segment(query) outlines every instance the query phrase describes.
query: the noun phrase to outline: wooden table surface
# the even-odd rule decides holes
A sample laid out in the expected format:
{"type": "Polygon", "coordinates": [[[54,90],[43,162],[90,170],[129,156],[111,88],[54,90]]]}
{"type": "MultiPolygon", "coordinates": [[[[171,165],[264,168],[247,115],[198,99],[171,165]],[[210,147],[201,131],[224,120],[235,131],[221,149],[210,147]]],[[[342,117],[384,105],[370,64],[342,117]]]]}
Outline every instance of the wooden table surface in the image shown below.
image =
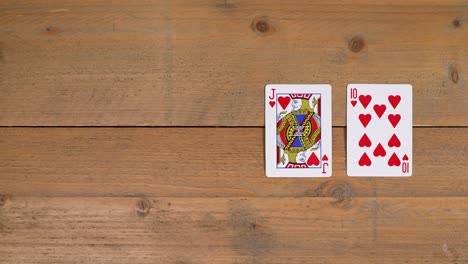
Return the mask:
{"type": "Polygon", "coordinates": [[[468,0],[325,1],[207,0],[194,1],[171,0],[1,0],[0,10],[0,263],[191,263],[468,263],[468,58],[468,0]],[[332,178],[308,179],[268,179],[264,173],[264,137],[263,92],[266,83],[330,83],[333,87],[333,139],[334,171],[332,178]],[[346,83],[409,83],[413,85],[414,139],[414,174],[408,178],[352,178],[346,176],[346,152],[345,95],[346,83]]]}

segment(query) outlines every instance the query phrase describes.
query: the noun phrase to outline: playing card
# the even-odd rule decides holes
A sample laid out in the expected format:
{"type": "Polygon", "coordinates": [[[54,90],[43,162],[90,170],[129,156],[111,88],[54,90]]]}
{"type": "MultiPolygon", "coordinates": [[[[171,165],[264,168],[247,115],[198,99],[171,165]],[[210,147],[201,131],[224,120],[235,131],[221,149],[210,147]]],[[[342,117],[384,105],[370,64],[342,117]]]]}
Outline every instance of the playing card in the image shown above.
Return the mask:
{"type": "Polygon", "coordinates": [[[412,176],[412,86],[408,84],[348,84],[347,90],[347,176],[412,176]]]}
{"type": "Polygon", "coordinates": [[[326,84],[316,85],[300,85],[270,84],[265,87],[265,129],[266,159],[266,176],[271,177],[326,177],[331,176],[332,168],[332,157],[331,86],[326,84]]]}

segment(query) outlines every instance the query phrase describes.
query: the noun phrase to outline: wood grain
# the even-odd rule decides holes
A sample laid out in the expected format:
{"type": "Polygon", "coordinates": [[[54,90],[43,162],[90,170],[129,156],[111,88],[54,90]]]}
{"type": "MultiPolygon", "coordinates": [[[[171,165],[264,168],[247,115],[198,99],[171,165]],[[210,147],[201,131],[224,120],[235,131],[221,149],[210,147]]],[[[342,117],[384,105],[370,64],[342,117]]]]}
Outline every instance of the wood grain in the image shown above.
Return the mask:
{"type": "Polygon", "coordinates": [[[83,197],[63,198],[14,197],[6,200],[0,210],[0,233],[2,240],[0,251],[0,263],[187,263],[399,263],[468,263],[468,223],[468,197],[412,198],[351,198],[347,199],[325,198],[159,198],[87,198],[83,197]]]}
{"type": "Polygon", "coordinates": [[[260,128],[0,128],[0,194],[30,196],[160,196],[183,197],[244,197],[248,196],[269,197],[298,197],[321,196],[353,197],[418,196],[466,196],[468,192],[468,128],[414,128],[414,171],[412,177],[384,178],[359,178],[346,176],[345,128],[333,128],[333,149],[334,169],[332,178],[280,179],[266,178],[264,172],[264,130],[260,128]]]}
{"type": "Polygon", "coordinates": [[[399,0],[384,3],[367,1],[294,1],[240,0],[166,1],[146,0],[124,1],[90,0],[3,0],[0,6],[0,126],[112,126],[116,125],[161,126],[263,126],[263,86],[268,83],[330,83],[333,87],[333,125],[345,126],[345,88],[347,83],[411,83],[414,88],[414,124],[420,126],[468,126],[468,90],[464,82],[468,77],[468,47],[467,20],[468,6],[465,1],[399,0]]]}

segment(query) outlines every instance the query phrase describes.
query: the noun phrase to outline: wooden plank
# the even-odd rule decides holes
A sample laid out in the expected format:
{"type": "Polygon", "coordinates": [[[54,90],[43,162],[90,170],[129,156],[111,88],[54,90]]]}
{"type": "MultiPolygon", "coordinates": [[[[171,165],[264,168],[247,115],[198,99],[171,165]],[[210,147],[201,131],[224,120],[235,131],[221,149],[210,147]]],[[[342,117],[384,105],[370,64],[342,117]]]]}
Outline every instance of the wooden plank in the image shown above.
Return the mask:
{"type": "Polygon", "coordinates": [[[3,0],[0,4],[0,124],[6,126],[118,125],[189,126],[263,126],[263,86],[268,83],[329,83],[333,85],[333,125],[345,126],[345,88],[347,83],[411,83],[414,88],[414,125],[468,126],[468,90],[463,82],[468,78],[468,38],[466,21],[468,8],[465,1],[399,0],[389,2],[357,1],[296,1],[239,0],[165,1],[147,0],[123,1],[91,0],[3,0]]]}
{"type": "Polygon", "coordinates": [[[334,169],[332,178],[278,179],[266,178],[264,172],[264,130],[260,128],[0,128],[0,194],[30,196],[156,196],[189,197],[244,197],[248,196],[269,197],[348,196],[360,197],[377,196],[468,196],[468,135],[468,128],[414,128],[414,176],[407,178],[358,178],[346,176],[345,128],[333,128],[333,141],[334,169]]]}
{"type": "Polygon", "coordinates": [[[344,200],[332,198],[154,198],[60,198],[12,197],[0,209],[0,232],[2,239],[0,250],[1,263],[212,263],[442,263],[468,263],[468,197],[408,198],[353,198],[344,200]]]}

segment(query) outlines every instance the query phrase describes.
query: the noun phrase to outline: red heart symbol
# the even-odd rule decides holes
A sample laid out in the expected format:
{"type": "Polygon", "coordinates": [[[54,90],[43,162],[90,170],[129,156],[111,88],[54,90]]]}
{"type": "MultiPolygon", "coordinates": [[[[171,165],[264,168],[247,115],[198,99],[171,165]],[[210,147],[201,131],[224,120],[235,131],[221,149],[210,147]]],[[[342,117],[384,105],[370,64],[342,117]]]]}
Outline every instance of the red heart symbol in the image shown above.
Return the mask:
{"type": "Polygon", "coordinates": [[[388,165],[391,166],[400,166],[401,164],[400,160],[394,152],[388,161],[388,165]]]}
{"type": "Polygon", "coordinates": [[[359,119],[365,128],[366,126],[367,128],[368,123],[370,122],[372,117],[371,116],[370,114],[361,114],[359,115],[359,119]]]}
{"type": "Polygon", "coordinates": [[[388,95],[388,100],[393,107],[395,110],[401,100],[401,97],[398,95],[390,95],[389,97],[388,95]]]}
{"type": "Polygon", "coordinates": [[[401,142],[400,141],[396,135],[397,134],[393,134],[389,141],[388,142],[388,146],[391,147],[399,147],[401,146],[401,142]]]}
{"type": "Polygon", "coordinates": [[[291,98],[287,96],[285,97],[280,96],[279,98],[278,96],[278,102],[284,110],[285,108],[286,110],[286,108],[289,104],[291,100],[291,98]]]}
{"type": "Polygon", "coordinates": [[[379,105],[375,104],[373,108],[379,118],[381,118],[381,117],[385,111],[386,110],[386,106],[382,104],[383,105],[379,105]]]}
{"type": "Polygon", "coordinates": [[[310,166],[317,166],[321,163],[320,162],[315,153],[313,151],[311,155],[307,161],[307,165],[310,166]]]}
{"type": "Polygon", "coordinates": [[[402,159],[405,161],[407,161],[409,159],[407,155],[405,154],[402,159]]]}
{"type": "Polygon", "coordinates": [[[326,154],[324,156],[323,154],[322,161],[328,161],[328,158],[326,154]]]}
{"type": "Polygon", "coordinates": [[[270,101],[269,103],[272,108],[275,104],[275,102],[274,101],[270,101]]]}
{"type": "Polygon", "coordinates": [[[396,127],[399,122],[401,118],[402,117],[398,114],[395,115],[391,114],[388,117],[388,119],[394,128],[396,127]]]}
{"type": "Polygon", "coordinates": [[[375,149],[373,153],[374,156],[377,157],[379,156],[384,157],[386,154],[386,152],[382,145],[379,143],[375,149]]]}
{"type": "Polygon", "coordinates": [[[369,138],[366,134],[364,134],[359,141],[359,146],[362,147],[369,147],[371,146],[371,142],[369,138]]]}
{"type": "Polygon", "coordinates": [[[370,95],[360,95],[359,97],[359,101],[360,101],[364,108],[366,108],[370,102],[372,98],[370,95]]]}
{"type": "Polygon", "coordinates": [[[359,166],[370,166],[372,163],[367,154],[365,152],[361,157],[359,161],[359,166]]]}
{"type": "Polygon", "coordinates": [[[351,103],[353,107],[357,104],[357,101],[355,100],[351,100],[351,103]]]}

